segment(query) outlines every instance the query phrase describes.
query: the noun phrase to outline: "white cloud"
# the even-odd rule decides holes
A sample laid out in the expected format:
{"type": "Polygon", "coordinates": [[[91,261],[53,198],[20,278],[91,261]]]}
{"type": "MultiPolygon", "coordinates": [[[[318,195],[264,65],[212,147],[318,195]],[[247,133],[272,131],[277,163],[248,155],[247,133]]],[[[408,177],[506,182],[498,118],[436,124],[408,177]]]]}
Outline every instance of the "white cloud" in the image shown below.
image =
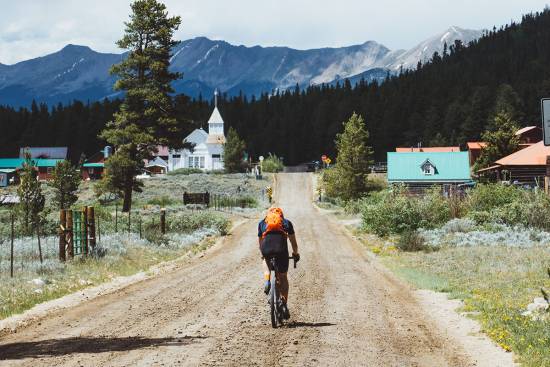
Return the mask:
{"type": "MultiPolygon", "coordinates": [[[[238,0],[222,2],[218,0],[165,0],[170,13],[182,16],[183,24],[177,36],[182,39],[198,36],[227,40],[232,43],[250,45],[283,45],[302,49],[320,47],[350,45],[375,40],[393,49],[411,47],[420,41],[453,25],[468,28],[480,29],[508,23],[511,19],[520,20],[523,13],[542,10],[547,0],[384,0],[341,0],[337,1],[317,0],[238,0]]],[[[114,43],[121,35],[124,28],[123,23],[128,17],[130,0],[96,0],[92,2],[80,0],[0,0],[0,62],[9,64],[57,51],[69,43],[87,45],[98,51],[118,52],[114,43]]]]}

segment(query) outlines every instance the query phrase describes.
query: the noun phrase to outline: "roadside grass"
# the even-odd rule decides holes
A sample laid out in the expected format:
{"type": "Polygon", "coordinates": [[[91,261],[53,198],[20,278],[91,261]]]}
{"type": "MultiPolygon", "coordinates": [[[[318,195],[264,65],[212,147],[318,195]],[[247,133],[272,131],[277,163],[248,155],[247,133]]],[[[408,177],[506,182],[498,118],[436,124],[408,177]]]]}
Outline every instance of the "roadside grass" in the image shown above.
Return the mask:
{"type": "Polygon", "coordinates": [[[101,284],[119,276],[128,276],[148,269],[154,265],[180,257],[187,253],[196,253],[204,250],[215,242],[216,237],[227,233],[230,222],[228,218],[222,214],[202,211],[194,213],[179,213],[171,223],[172,232],[163,236],[162,241],[154,238],[150,241],[146,239],[140,239],[138,234],[114,233],[104,235],[96,247],[96,251],[88,257],[75,256],[73,260],[62,263],[57,259],[58,241],[56,236],[45,237],[42,241],[43,265],[39,261],[36,239],[30,238],[21,238],[16,240],[14,246],[14,278],[10,278],[10,246],[8,241],[0,242],[0,319],[28,310],[37,304],[69,294],[90,286],[101,284]]]}
{"type": "Polygon", "coordinates": [[[503,348],[508,351],[514,351],[524,366],[550,366],[550,321],[534,321],[520,314],[535,297],[541,297],[540,287],[550,288],[550,283],[546,270],[550,262],[550,248],[543,246],[525,248],[501,246],[480,247],[442,247],[439,251],[428,253],[395,252],[382,258],[382,262],[397,275],[420,288],[449,293],[450,297],[464,300],[462,311],[479,320],[483,331],[503,348]]]}

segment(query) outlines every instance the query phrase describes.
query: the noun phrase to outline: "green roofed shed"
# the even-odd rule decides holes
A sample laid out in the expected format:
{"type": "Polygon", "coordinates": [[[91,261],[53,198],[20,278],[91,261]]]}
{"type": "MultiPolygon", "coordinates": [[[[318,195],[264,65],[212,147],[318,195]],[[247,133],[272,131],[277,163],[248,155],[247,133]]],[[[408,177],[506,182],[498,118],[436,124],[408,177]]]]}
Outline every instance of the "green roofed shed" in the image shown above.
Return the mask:
{"type": "Polygon", "coordinates": [[[388,183],[419,184],[458,184],[471,182],[471,180],[468,152],[388,152],[388,183]]]}

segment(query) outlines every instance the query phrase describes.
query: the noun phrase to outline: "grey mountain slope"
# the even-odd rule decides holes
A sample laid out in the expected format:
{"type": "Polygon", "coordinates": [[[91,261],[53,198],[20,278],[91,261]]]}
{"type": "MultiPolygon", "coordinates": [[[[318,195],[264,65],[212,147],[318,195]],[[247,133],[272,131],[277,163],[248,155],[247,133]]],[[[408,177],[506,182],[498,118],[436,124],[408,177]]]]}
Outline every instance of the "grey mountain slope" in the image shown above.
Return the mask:
{"type": "MultiPolygon", "coordinates": [[[[299,50],[283,47],[249,47],[232,45],[224,41],[217,41],[202,37],[185,41],[176,47],[171,62],[171,69],[184,73],[183,79],[173,83],[177,93],[184,93],[194,97],[200,94],[208,98],[216,87],[232,96],[241,93],[258,95],[276,88],[283,89],[292,88],[297,84],[303,87],[313,84],[330,83],[349,78],[355,83],[364,77],[366,81],[383,80],[387,74],[387,70],[398,71],[402,65],[405,69],[415,67],[419,60],[426,60],[436,51],[441,52],[445,41],[450,45],[457,39],[461,39],[466,43],[480,36],[482,32],[452,28],[423,42],[410,50],[391,50],[373,41],[348,47],[299,50]]],[[[0,64],[0,105],[27,106],[33,99],[50,104],[78,99],[91,101],[121,95],[112,89],[115,78],[108,73],[110,67],[124,58],[124,54],[98,53],[85,46],[68,45],[56,53],[10,65],[0,64]]]]}
{"type": "Polygon", "coordinates": [[[445,42],[449,47],[454,44],[455,40],[460,40],[466,45],[470,42],[478,38],[482,35],[482,31],[474,30],[468,30],[460,28],[461,27],[452,26],[444,32],[434,36],[426,40],[409,50],[404,52],[400,55],[391,63],[384,66],[393,71],[399,71],[400,68],[407,69],[416,68],[418,61],[426,62],[433,56],[434,52],[438,52],[441,56],[444,46],[445,42]]]}

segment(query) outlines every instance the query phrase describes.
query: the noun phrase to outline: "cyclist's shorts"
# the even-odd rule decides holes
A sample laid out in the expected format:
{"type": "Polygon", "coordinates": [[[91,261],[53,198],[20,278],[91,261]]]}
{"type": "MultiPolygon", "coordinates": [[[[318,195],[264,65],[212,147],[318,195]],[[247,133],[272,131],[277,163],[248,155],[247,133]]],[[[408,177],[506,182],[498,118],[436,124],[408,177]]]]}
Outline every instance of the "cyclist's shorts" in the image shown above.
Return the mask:
{"type": "MultiPolygon", "coordinates": [[[[288,272],[289,264],[289,256],[288,252],[286,252],[279,255],[275,255],[275,268],[274,270],[279,273],[286,273],[288,272]]],[[[272,271],[271,266],[269,260],[265,260],[272,271]]]]}

